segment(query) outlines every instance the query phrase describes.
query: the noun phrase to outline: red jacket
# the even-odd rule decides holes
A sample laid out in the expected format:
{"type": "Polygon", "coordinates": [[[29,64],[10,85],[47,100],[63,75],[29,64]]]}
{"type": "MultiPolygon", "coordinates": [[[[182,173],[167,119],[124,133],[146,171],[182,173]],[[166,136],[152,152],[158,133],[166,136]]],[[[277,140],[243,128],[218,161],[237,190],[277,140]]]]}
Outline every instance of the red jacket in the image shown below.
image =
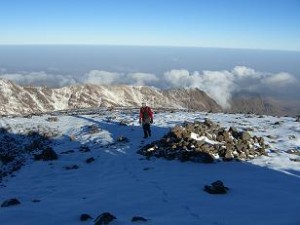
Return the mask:
{"type": "Polygon", "coordinates": [[[153,113],[150,107],[148,106],[144,107],[143,106],[140,110],[139,121],[144,123],[148,123],[153,122],[153,113]]]}

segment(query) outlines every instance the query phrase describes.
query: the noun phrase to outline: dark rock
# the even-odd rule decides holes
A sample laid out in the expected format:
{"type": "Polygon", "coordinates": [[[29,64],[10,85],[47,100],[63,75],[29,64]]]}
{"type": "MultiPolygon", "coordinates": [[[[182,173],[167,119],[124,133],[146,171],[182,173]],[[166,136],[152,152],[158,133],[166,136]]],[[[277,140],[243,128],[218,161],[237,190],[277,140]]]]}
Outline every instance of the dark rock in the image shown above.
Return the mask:
{"type": "Polygon", "coordinates": [[[64,168],[67,170],[79,169],[79,166],[75,164],[71,166],[65,166],[64,168]]]}
{"type": "Polygon", "coordinates": [[[91,157],[85,160],[86,163],[90,163],[96,160],[95,159],[94,157],[91,157]]]}
{"type": "Polygon", "coordinates": [[[41,160],[45,161],[56,160],[58,159],[58,157],[56,153],[51,147],[47,147],[47,148],[43,150],[41,154],[35,155],[35,160],[41,160]]]}
{"type": "Polygon", "coordinates": [[[142,217],[138,216],[134,216],[131,220],[133,222],[144,222],[148,221],[148,220],[142,217]]]}
{"type": "Polygon", "coordinates": [[[208,192],[210,194],[226,194],[228,192],[229,188],[224,186],[223,182],[219,180],[218,180],[214,182],[210,185],[205,185],[204,187],[204,191],[208,192]]]}
{"type": "Polygon", "coordinates": [[[90,152],[91,151],[89,147],[85,145],[81,145],[79,151],[84,152],[90,152]]]}
{"type": "Polygon", "coordinates": [[[76,152],[73,150],[68,150],[68,151],[61,152],[60,154],[68,154],[76,152]]]}
{"type": "Polygon", "coordinates": [[[242,140],[247,141],[251,139],[251,136],[248,132],[244,131],[246,132],[242,132],[241,137],[242,140]]]}
{"type": "Polygon", "coordinates": [[[94,125],[92,125],[88,127],[89,131],[89,134],[92,134],[99,133],[100,130],[98,126],[94,125]]]}
{"type": "Polygon", "coordinates": [[[19,200],[15,198],[11,198],[13,199],[9,199],[5,201],[1,204],[1,207],[8,207],[17,205],[21,204],[19,200]]]}
{"type": "Polygon", "coordinates": [[[97,217],[95,221],[95,225],[107,225],[113,221],[113,220],[118,219],[115,216],[108,212],[104,212],[106,213],[103,213],[97,217]]]}
{"type": "Polygon", "coordinates": [[[58,118],[56,117],[50,117],[46,119],[48,122],[57,122],[58,120],[58,118]]]}
{"type": "Polygon", "coordinates": [[[284,122],[280,121],[278,121],[273,124],[275,125],[280,125],[284,122]]]}
{"type": "Polygon", "coordinates": [[[300,158],[290,158],[290,161],[296,162],[300,162],[300,158]]]}
{"type": "Polygon", "coordinates": [[[240,132],[238,132],[238,130],[234,127],[230,127],[228,131],[230,133],[231,133],[234,138],[239,139],[240,137],[240,132]]]}
{"type": "Polygon", "coordinates": [[[130,123],[130,121],[125,120],[121,120],[119,124],[121,126],[128,126],[130,123]]]}
{"type": "Polygon", "coordinates": [[[214,156],[206,152],[197,152],[195,158],[193,158],[197,160],[194,160],[200,162],[205,163],[214,163],[215,161],[215,160],[214,156]]]}
{"type": "Polygon", "coordinates": [[[296,149],[290,149],[286,151],[286,153],[295,155],[300,156],[300,151],[296,149]]]}
{"type": "Polygon", "coordinates": [[[80,219],[80,221],[86,221],[92,219],[94,219],[88,214],[81,214],[80,219]]]}
{"type": "Polygon", "coordinates": [[[119,136],[116,140],[118,142],[127,142],[125,143],[129,142],[128,138],[123,136],[119,136]]]}

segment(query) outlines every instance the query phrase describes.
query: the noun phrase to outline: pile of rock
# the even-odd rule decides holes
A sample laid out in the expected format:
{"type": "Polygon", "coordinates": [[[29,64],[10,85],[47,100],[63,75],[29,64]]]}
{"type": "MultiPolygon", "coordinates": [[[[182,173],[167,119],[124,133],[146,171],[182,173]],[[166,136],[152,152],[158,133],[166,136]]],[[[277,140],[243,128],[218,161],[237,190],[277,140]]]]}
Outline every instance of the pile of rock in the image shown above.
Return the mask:
{"type": "Polygon", "coordinates": [[[249,132],[245,131],[239,131],[235,128],[231,127],[227,130],[221,127],[217,124],[206,118],[204,122],[196,121],[192,123],[185,122],[182,126],[176,126],[166,135],[160,140],[147,145],[140,149],[138,153],[148,157],[161,157],[172,160],[173,159],[177,159],[183,161],[191,161],[211,163],[219,159],[226,161],[233,160],[233,159],[242,160],[252,159],[258,156],[266,155],[265,148],[266,146],[263,137],[251,136],[249,132]]]}

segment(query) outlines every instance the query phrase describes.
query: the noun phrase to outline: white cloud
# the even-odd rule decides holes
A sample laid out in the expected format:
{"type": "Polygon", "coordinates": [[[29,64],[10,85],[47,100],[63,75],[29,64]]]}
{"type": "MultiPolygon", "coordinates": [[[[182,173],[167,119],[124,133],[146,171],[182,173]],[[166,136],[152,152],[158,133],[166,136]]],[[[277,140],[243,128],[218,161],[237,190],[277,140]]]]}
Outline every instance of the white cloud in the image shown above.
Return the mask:
{"type": "Polygon", "coordinates": [[[129,74],[119,73],[108,72],[106,71],[93,70],[81,77],[81,82],[83,83],[87,83],[111,85],[125,84],[130,85],[149,86],[155,86],[158,81],[159,83],[159,79],[156,75],[148,73],[127,73],[129,74]]]}
{"type": "Polygon", "coordinates": [[[265,77],[262,81],[262,83],[264,83],[268,85],[271,85],[282,86],[296,82],[297,82],[296,78],[293,76],[287,73],[280,73],[272,75],[265,77]]]}
{"type": "Polygon", "coordinates": [[[167,71],[160,76],[149,73],[127,73],[111,72],[99,70],[92,70],[79,78],[69,75],[60,75],[48,74],[45,72],[24,72],[12,74],[1,74],[0,78],[8,79],[18,84],[39,86],[44,85],[51,87],[61,87],[77,83],[86,83],[112,85],[125,84],[129,85],[152,86],[159,88],[198,88],[204,91],[220,105],[224,108],[229,108],[232,95],[240,91],[253,91],[262,95],[275,96],[299,96],[299,90],[300,84],[299,80],[292,75],[287,73],[268,73],[260,72],[244,66],[235,66],[232,70],[212,71],[207,70],[201,72],[197,71],[191,72],[184,69],[167,71]]]}
{"type": "Polygon", "coordinates": [[[50,87],[61,87],[71,85],[76,83],[76,81],[73,76],[67,75],[61,75],[47,74],[46,72],[42,71],[40,72],[26,72],[10,74],[1,74],[0,77],[1,78],[5,79],[10,80],[18,84],[23,85],[42,86],[44,85],[50,87]]]}
{"type": "Polygon", "coordinates": [[[122,75],[123,74],[110,72],[105,71],[93,70],[81,77],[81,82],[84,83],[88,83],[102,85],[112,85],[117,83],[120,79],[122,75]]]}
{"type": "Polygon", "coordinates": [[[156,85],[159,81],[159,79],[156,75],[148,73],[142,73],[138,72],[140,73],[130,73],[125,76],[125,78],[126,84],[142,86],[152,86],[156,85]]]}
{"type": "Polygon", "coordinates": [[[186,87],[190,86],[191,82],[191,78],[192,79],[188,70],[183,70],[183,69],[181,70],[174,70],[168,71],[163,74],[163,83],[160,84],[164,87],[170,88],[179,87],[186,87]]]}
{"type": "Polygon", "coordinates": [[[190,73],[186,70],[172,70],[167,72],[163,74],[164,87],[172,88],[173,87],[200,88],[199,89],[203,90],[219,104],[225,108],[230,107],[228,102],[231,97],[231,94],[234,84],[232,80],[233,75],[227,71],[203,71],[202,74],[197,71],[190,73]]]}
{"type": "MultiPolygon", "coordinates": [[[[225,70],[221,71],[202,71],[202,73],[198,71],[191,73],[187,70],[173,70],[165,72],[162,79],[164,84],[160,86],[169,88],[174,87],[198,88],[204,91],[220,105],[224,108],[230,108],[230,101],[234,93],[244,90],[250,91],[254,91],[261,94],[266,94],[267,90],[269,95],[276,94],[275,92],[282,92],[283,88],[292,88],[286,86],[290,84],[299,84],[299,82],[293,75],[286,73],[273,74],[256,71],[254,69],[243,66],[236,66],[230,71],[225,70]],[[277,87],[281,86],[281,90],[271,88],[276,85],[277,87]]],[[[296,88],[294,88],[294,95],[296,95],[296,88]]]]}

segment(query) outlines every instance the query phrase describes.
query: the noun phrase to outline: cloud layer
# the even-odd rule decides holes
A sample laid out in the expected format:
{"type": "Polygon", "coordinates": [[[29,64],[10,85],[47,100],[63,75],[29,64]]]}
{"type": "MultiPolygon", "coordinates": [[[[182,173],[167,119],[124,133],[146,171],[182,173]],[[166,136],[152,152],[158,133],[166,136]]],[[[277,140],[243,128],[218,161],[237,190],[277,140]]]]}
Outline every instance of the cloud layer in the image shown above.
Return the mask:
{"type": "Polygon", "coordinates": [[[111,72],[99,70],[92,70],[80,77],[76,77],[71,75],[60,75],[48,74],[45,72],[33,72],[27,73],[25,72],[12,74],[6,73],[6,70],[1,70],[0,78],[12,80],[12,81],[21,85],[30,85],[39,86],[43,85],[51,87],[61,87],[71,85],[78,83],[87,84],[87,83],[98,84],[113,85],[122,84],[144,86],[152,86],[163,89],[170,88],[198,88],[204,91],[224,108],[230,107],[230,100],[233,95],[241,91],[248,91],[267,96],[286,97],[300,98],[299,94],[300,82],[298,78],[288,73],[281,72],[279,73],[272,73],[260,72],[248,67],[242,66],[236,66],[231,71],[227,70],[219,71],[197,71],[191,72],[184,69],[167,71],[160,76],[149,73],[125,73],[111,72]]]}

